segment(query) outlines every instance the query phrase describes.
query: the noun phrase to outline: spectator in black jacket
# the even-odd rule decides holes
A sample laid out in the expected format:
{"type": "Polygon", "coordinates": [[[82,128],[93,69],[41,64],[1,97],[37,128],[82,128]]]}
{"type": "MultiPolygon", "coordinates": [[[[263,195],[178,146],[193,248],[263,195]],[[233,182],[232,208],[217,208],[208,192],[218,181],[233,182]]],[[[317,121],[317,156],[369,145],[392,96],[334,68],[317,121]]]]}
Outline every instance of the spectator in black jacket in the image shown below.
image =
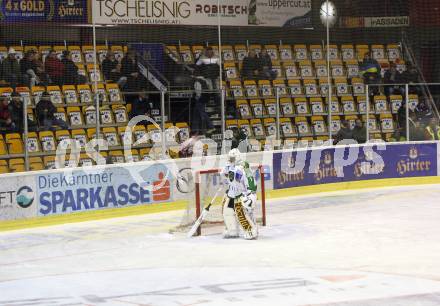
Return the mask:
{"type": "Polygon", "coordinates": [[[245,80],[251,80],[258,79],[259,73],[259,61],[254,50],[250,50],[247,55],[243,60],[241,72],[242,78],[245,80]]]}
{"type": "Polygon", "coordinates": [[[31,88],[39,83],[40,83],[38,76],[36,75],[37,67],[35,60],[35,53],[37,53],[33,50],[31,50],[26,52],[24,58],[20,61],[21,75],[22,73],[24,83],[31,88]]]}
{"type": "MultiPolygon", "coordinates": [[[[22,97],[18,94],[15,91],[12,95],[12,100],[8,107],[9,107],[9,112],[11,113],[12,123],[13,121],[14,130],[18,132],[23,132],[24,128],[24,118],[22,97]]],[[[36,129],[36,123],[32,120],[28,118],[27,117],[28,126],[28,130],[31,131],[35,131],[36,129]]]]}
{"type": "Polygon", "coordinates": [[[348,121],[344,120],[341,123],[341,127],[337,134],[334,137],[334,145],[335,145],[344,140],[353,139],[353,134],[351,129],[350,128],[348,121]]]}
{"type": "Polygon", "coordinates": [[[0,128],[3,130],[9,131],[13,129],[13,124],[10,111],[9,112],[8,104],[9,102],[7,97],[1,96],[0,97],[0,128]]]}
{"type": "Polygon", "coordinates": [[[362,144],[366,142],[366,129],[361,119],[356,119],[355,123],[355,127],[353,128],[352,133],[353,139],[359,143],[360,144],[362,144]]]}
{"type": "Polygon", "coordinates": [[[408,63],[407,68],[402,74],[402,79],[404,84],[410,84],[409,89],[409,93],[412,94],[416,94],[420,95],[421,91],[421,90],[420,86],[412,85],[411,84],[421,83],[420,82],[420,80],[418,71],[416,67],[410,63],[408,63]]]}
{"type": "Polygon", "coordinates": [[[40,126],[45,130],[53,130],[55,125],[59,126],[64,129],[67,129],[68,127],[67,123],[64,121],[55,117],[54,115],[56,111],[56,107],[54,105],[51,101],[50,96],[46,91],[42,96],[36,107],[36,112],[37,116],[40,126]]]}
{"type": "Polygon", "coordinates": [[[61,61],[64,65],[64,73],[63,78],[64,84],[71,85],[83,84],[87,82],[86,81],[85,77],[79,74],[77,65],[72,61],[72,59],[70,51],[65,50],[67,51],[63,51],[62,59],[61,61]]]}
{"type": "Polygon", "coordinates": [[[112,81],[117,82],[122,89],[127,81],[127,78],[121,74],[121,65],[115,57],[114,53],[110,50],[106,53],[106,57],[103,61],[102,64],[102,68],[103,74],[106,80],[108,81],[112,81]]]}
{"type": "MultiPolygon", "coordinates": [[[[386,84],[403,84],[404,82],[402,76],[402,74],[398,71],[395,63],[390,63],[390,68],[385,73],[383,82],[386,84]]],[[[396,85],[386,85],[385,88],[385,94],[386,96],[393,95],[403,95],[404,92],[400,86],[396,85]]]]}
{"type": "Polygon", "coordinates": [[[258,67],[260,79],[263,79],[272,80],[276,78],[276,74],[277,73],[272,70],[272,60],[266,49],[263,47],[259,55],[259,67],[258,67]]]}
{"type": "Polygon", "coordinates": [[[138,60],[136,54],[134,50],[129,49],[124,57],[121,62],[121,75],[126,77],[127,81],[125,85],[124,91],[129,92],[138,92],[142,90],[146,85],[145,79],[139,71],[138,64],[138,60]]]}

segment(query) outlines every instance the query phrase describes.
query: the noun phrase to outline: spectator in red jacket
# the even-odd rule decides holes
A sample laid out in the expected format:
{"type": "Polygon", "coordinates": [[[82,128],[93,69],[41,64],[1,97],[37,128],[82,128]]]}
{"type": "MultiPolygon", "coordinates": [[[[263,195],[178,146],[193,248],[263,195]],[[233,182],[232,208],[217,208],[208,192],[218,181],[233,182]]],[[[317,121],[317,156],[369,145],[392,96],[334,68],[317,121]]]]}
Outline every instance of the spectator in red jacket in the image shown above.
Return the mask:
{"type": "Polygon", "coordinates": [[[11,114],[10,114],[8,106],[9,102],[7,97],[1,96],[0,99],[0,128],[3,130],[10,130],[13,128],[11,114]]]}
{"type": "Polygon", "coordinates": [[[64,71],[65,69],[64,65],[57,56],[56,52],[52,49],[47,56],[46,58],[45,65],[45,69],[46,73],[50,76],[51,82],[57,85],[62,86],[63,84],[64,71]]]}

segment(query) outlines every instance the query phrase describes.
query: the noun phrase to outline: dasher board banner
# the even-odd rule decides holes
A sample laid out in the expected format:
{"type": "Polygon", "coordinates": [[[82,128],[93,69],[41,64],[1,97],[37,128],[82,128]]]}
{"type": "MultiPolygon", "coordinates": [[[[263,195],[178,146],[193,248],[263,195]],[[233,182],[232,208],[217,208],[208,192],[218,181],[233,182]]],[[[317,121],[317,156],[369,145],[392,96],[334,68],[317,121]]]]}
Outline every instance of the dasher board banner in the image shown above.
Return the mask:
{"type": "Polygon", "coordinates": [[[214,26],[219,24],[218,11],[221,15],[220,24],[226,26],[255,26],[278,27],[299,27],[308,28],[312,27],[311,0],[221,0],[219,6],[217,0],[189,0],[185,1],[161,0],[92,0],[92,10],[93,22],[97,24],[135,24],[158,25],[175,25],[214,26]]]}

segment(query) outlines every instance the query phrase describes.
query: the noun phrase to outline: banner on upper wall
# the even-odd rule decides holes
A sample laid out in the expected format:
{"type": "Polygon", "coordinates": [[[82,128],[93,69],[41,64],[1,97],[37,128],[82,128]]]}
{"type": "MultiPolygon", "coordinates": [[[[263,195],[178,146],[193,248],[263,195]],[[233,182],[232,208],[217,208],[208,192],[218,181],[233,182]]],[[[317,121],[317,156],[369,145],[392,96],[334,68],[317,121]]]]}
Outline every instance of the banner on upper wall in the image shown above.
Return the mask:
{"type": "Polygon", "coordinates": [[[37,216],[37,208],[36,189],[34,177],[29,175],[25,176],[6,176],[0,178],[0,220],[10,220],[30,218],[37,216]]]}
{"type": "Polygon", "coordinates": [[[112,208],[140,205],[145,205],[163,202],[173,202],[171,183],[171,176],[166,165],[158,163],[139,166],[128,165],[124,167],[92,168],[88,170],[75,170],[67,169],[63,172],[51,172],[36,176],[38,207],[38,215],[43,216],[112,208]]]}
{"type": "Polygon", "coordinates": [[[410,20],[409,16],[392,16],[390,17],[339,17],[339,26],[342,28],[368,28],[375,27],[373,28],[382,27],[410,27],[410,20]]]}
{"type": "Polygon", "coordinates": [[[92,19],[97,24],[144,24],[167,25],[218,25],[218,11],[221,15],[221,25],[228,26],[235,26],[300,27],[307,28],[312,27],[311,0],[222,0],[220,7],[217,0],[188,0],[184,1],[170,0],[92,0],[92,19]]]}
{"type": "Polygon", "coordinates": [[[0,0],[0,21],[5,22],[48,22],[71,23],[88,23],[88,4],[87,0],[0,0]]]}
{"type": "Polygon", "coordinates": [[[357,155],[349,165],[341,167],[341,162],[335,162],[335,158],[339,160],[342,155],[348,161],[348,148],[335,148],[320,150],[319,149],[278,153],[273,153],[274,189],[280,189],[320,184],[377,179],[416,177],[437,176],[437,144],[416,144],[402,145],[372,146],[360,146],[357,155]],[[345,150],[342,152],[337,150],[345,150]]]}

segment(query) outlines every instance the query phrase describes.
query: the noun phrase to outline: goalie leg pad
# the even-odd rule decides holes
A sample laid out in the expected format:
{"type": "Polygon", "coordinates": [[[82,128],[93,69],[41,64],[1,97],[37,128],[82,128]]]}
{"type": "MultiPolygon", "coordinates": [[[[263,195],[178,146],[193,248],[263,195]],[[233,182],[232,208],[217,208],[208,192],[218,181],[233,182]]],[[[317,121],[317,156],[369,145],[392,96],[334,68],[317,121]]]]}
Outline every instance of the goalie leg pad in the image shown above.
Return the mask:
{"type": "Polygon", "coordinates": [[[223,215],[225,227],[225,231],[223,235],[224,238],[235,238],[239,237],[239,228],[235,212],[233,206],[234,200],[227,197],[225,197],[223,205],[223,215]]]}
{"type": "Polygon", "coordinates": [[[249,240],[256,239],[258,236],[258,228],[256,222],[255,222],[253,217],[247,211],[243,206],[242,199],[244,197],[240,197],[240,198],[235,200],[235,207],[234,207],[237,218],[241,228],[242,229],[244,238],[249,240]]]}

